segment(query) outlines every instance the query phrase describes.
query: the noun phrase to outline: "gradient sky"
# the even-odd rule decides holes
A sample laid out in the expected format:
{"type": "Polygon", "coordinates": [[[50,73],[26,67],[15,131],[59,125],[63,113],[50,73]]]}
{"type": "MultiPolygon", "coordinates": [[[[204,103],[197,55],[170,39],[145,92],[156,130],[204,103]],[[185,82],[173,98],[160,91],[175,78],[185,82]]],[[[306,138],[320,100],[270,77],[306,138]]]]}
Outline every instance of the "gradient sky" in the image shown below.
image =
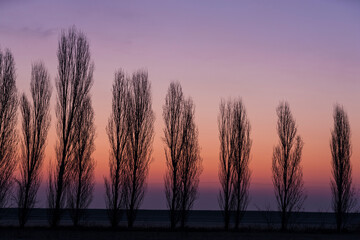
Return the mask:
{"type": "MultiPolygon", "coordinates": [[[[97,133],[95,154],[97,183],[94,200],[91,207],[104,207],[103,176],[108,174],[109,147],[105,130],[111,106],[111,89],[115,69],[122,68],[129,73],[139,68],[147,69],[152,86],[153,108],[156,116],[153,158],[148,179],[148,190],[142,208],[166,208],[163,186],[163,176],[165,171],[162,108],[169,83],[176,80],[181,83],[185,95],[192,97],[196,106],[196,120],[199,130],[199,138],[204,169],[201,178],[198,200],[194,206],[198,209],[218,209],[217,197],[219,186],[217,173],[219,149],[217,118],[221,98],[242,97],[252,126],[251,134],[253,141],[250,166],[252,173],[250,209],[264,208],[269,204],[274,207],[274,198],[271,179],[271,163],[273,147],[277,144],[276,125],[276,107],[282,99],[288,101],[298,126],[298,131],[305,143],[303,151],[303,166],[305,186],[308,196],[304,206],[307,211],[330,211],[330,132],[333,123],[332,116],[334,103],[339,103],[346,109],[351,123],[353,151],[352,159],[354,183],[359,190],[360,183],[360,1],[352,0],[256,1],[102,1],[0,0],[0,48],[11,48],[16,62],[17,85],[20,92],[29,92],[31,64],[38,60],[44,61],[53,82],[57,72],[57,44],[61,30],[74,25],[87,34],[95,67],[93,88],[92,92],[97,133]]],[[[54,160],[54,147],[56,142],[54,109],[56,92],[54,87],[52,102],[52,122],[46,151],[48,160],[45,164],[46,169],[49,159],[54,160]]],[[[39,206],[44,206],[44,188],[39,194],[39,206]]]]}

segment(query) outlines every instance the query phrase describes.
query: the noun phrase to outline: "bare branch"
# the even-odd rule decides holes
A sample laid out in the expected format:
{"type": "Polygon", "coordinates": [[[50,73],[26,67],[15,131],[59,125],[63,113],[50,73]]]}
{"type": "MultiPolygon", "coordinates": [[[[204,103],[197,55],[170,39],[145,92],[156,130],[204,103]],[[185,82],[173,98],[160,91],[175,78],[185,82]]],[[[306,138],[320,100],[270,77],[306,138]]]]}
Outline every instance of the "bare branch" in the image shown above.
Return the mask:
{"type": "Polygon", "coordinates": [[[194,121],[194,113],[195,115],[194,105],[191,99],[184,100],[181,86],[177,81],[170,84],[163,109],[163,116],[165,124],[164,132],[165,152],[167,167],[167,171],[164,177],[165,187],[165,192],[168,206],[170,210],[170,215],[171,227],[173,230],[181,219],[181,227],[184,228],[187,220],[189,210],[191,209],[196,198],[199,181],[199,177],[202,171],[201,160],[199,152],[198,137],[198,131],[194,121]]]}
{"type": "Polygon", "coordinates": [[[330,145],[332,157],[332,177],[331,181],[332,201],[332,207],[336,216],[337,230],[340,231],[345,228],[348,213],[353,209],[356,203],[355,198],[355,190],[352,183],[352,167],[350,162],[351,152],[351,139],[350,141],[351,134],[349,121],[346,113],[342,106],[336,105],[334,109],[334,128],[331,133],[331,140],[330,145]]]}
{"type": "Polygon", "coordinates": [[[180,189],[180,199],[181,221],[181,227],[184,228],[187,220],[189,211],[191,210],[195,201],[197,197],[197,191],[199,183],[199,178],[202,171],[202,160],[200,156],[200,150],[198,140],[198,130],[195,124],[194,119],[195,112],[194,105],[190,98],[184,101],[182,127],[183,150],[181,148],[181,153],[179,167],[180,189]]]}
{"type": "Polygon", "coordinates": [[[219,178],[221,185],[221,189],[219,195],[219,203],[220,207],[223,211],[224,217],[224,224],[225,230],[229,228],[231,210],[235,210],[235,228],[238,228],[249,201],[249,193],[250,177],[251,173],[249,169],[249,161],[252,142],[250,138],[250,124],[247,118],[246,111],[241,99],[233,100],[235,101],[230,100],[226,102],[222,101],[220,105],[220,111],[218,119],[220,146],[220,161],[219,178]]]}
{"type": "Polygon", "coordinates": [[[94,171],[95,163],[92,154],[95,150],[94,141],[95,135],[94,116],[94,112],[89,95],[87,96],[80,107],[81,110],[77,114],[75,120],[74,152],[73,153],[71,165],[71,173],[68,197],[68,206],[71,211],[71,215],[74,225],[76,227],[84,217],[85,211],[91,202],[94,188],[94,171]]]}
{"type": "Polygon", "coordinates": [[[219,156],[220,160],[219,169],[219,180],[221,185],[221,189],[219,192],[219,196],[218,198],[220,209],[222,209],[224,216],[224,227],[226,230],[229,228],[230,218],[230,213],[233,208],[233,201],[231,201],[233,194],[233,190],[231,184],[233,177],[233,170],[232,161],[234,154],[233,142],[234,142],[232,118],[233,118],[232,105],[230,101],[227,102],[221,101],[220,106],[220,112],[218,116],[219,139],[220,141],[220,152],[219,156]]]}
{"type": "Polygon", "coordinates": [[[16,196],[19,212],[19,223],[22,228],[27,221],[30,212],[36,202],[36,195],[40,185],[41,179],[41,169],[44,159],[44,153],[46,144],[46,140],[51,121],[50,116],[50,101],[52,89],[50,82],[50,77],[42,62],[32,65],[31,85],[32,105],[23,93],[20,104],[22,117],[22,140],[21,144],[22,150],[20,165],[20,177],[17,181],[18,185],[16,196]]]}
{"type": "Polygon", "coordinates": [[[233,116],[232,123],[233,127],[232,133],[234,136],[232,137],[233,141],[233,177],[232,181],[233,191],[233,195],[232,200],[234,201],[235,215],[235,228],[238,228],[249,201],[250,172],[249,165],[249,161],[252,142],[250,138],[250,124],[247,118],[246,110],[240,98],[233,102],[233,116]]]}
{"type": "Polygon", "coordinates": [[[16,130],[17,118],[17,105],[18,107],[17,91],[15,81],[15,64],[13,56],[11,52],[7,50],[3,53],[0,49],[0,208],[6,207],[11,193],[11,188],[13,181],[12,177],[17,163],[16,159],[17,157],[16,151],[17,143],[17,134],[16,130]]]}
{"type": "Polygon", "coordinates": [[[146,71],[137,71],[132,76],[129,92],[129,112],[127,120],[129,132],[129,139],[127,149],[127,156],[125,166],[126,176],[125,174],[124,191],[124,197],[128,220],[128,227],[132,227],[136,217],[137,211],[143,199],[146,186],[146,179],[148,174],[149,164],[151,159],[152,149],[152,145],[154,134],[154,114],[152,108],[151,89],[150,84],[148,79],[148,75],[146,71]]]}
{"type": "Polygon", "coordinates": [[[109,119],[108,124],[106,129],[110,144],[110,157],[109,161],[110,173],[110,178],[105,178],[106,196],[106,204],[111,224],[115,228],[118,224],[121,217],[121,210],[124,206],[123,188],[125,171],[126,153],[126,148],[129,136],[128,116],[130,107],[128,99],[129,89],[129,84],[123,71],[119,70],[115,74],[112,92],[112,112],[109,119]]]}
{"type": "Polygon", "coordinates": [[[48,204],[50,212],[50,221],[52,226],[57,226],[61,217],[61,213],[66,201],[66,195],[69,185],[71,170],[71,160],[75,150],[76,134],[76,118],[79,113],[84,102],[87,98],[93,82],[93,63],[90,62],[90,54],[89,45],[85,35],[72,26],[67,32],[63,31],[60,37],[58,49],[58,75],[56,79],[57,101],[56,109],[58,141],[56,147],[56,158],[55,169],[50,173],[48,195],[48,204]]]}
{"type": "Polygon", "coordinates": [[[301,137],[297,135],[297,129],[295,121],[292,116],[288,103],[282,102],[277,109],[278,120],[277,125],[277,129],[279,137],[279,144],[274,148],[272,164],[273,179],[274,190],[279,210],[281,211],[282,230],[286,230],[288,225],[290,216],[293,211],[299,211],[301,208],[306,196],[304,192],[304,188],[302,168],[300,164],[303,145],[301,137]]]}
{"type": "Polygon", "coordinates": [[[181,185],[180,180],[180,175],[179,171],[180,159],[183,149],[184,142],[183,135],[183,128],[184,100],[181,85],[176,82],[170,84],[163,108],[163,116],[165,125],[164,132],[165,152],[167,168],[168,169],[164,177],[165,187],[165,193],[170,213],[171,228],[174,229],[180,218],[180,205],[181,207],[180,189],[181,185]]]}

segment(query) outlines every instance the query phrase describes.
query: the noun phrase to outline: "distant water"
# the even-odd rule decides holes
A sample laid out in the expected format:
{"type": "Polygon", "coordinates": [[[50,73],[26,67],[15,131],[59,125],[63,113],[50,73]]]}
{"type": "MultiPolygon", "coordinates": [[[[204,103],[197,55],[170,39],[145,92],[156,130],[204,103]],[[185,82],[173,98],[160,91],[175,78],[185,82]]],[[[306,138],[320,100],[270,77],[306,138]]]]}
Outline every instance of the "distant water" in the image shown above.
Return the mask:
{"type": "MultiPolygon", "coordinates": [[[[305,184],[308,187],[306,188],[307,198],[303,206],[303,211],[319,212],[326,212],[331,211],[331,197],[329,184],[325,183],[317,185],[305,184]]],[[[262,184],[254,182],[250,188],[250,202],[247,210],[277,210],[272,184],[262,184]]],[[[212,183],[200,183],[198,197],[194,205],[194,210],[219,210],[218,199],[219,188],[217,182],[212,183]]],[[[145,195],[144,200],[141,206],[142,209],[154,209],[167,210],[167,205],[165,195],[162,183],[148,185],[145,195]]],[[[97,183],[95,187],[94,195],[92,203],[90,204],[90,208],[105,208],[105,194],[104,185],[101,183],[97,183]]],[[[46,186],[43,184],[39,190],[37,199],[38,201],[36,207],[46,207],[46,186]]]]}

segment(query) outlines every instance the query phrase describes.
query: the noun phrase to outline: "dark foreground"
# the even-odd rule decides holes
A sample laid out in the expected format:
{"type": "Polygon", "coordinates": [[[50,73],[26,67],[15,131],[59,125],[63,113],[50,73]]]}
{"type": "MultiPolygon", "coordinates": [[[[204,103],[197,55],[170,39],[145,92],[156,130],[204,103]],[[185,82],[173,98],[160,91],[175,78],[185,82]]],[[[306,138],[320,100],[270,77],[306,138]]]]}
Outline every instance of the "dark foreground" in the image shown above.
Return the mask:
{"type": "MultiPolygon", "coordinates": [[[[321,212],[297,212],[292,215],[289,225],[289,229],[301,229],[332,230],[336,228],[335,213],[321,212]]],[[[241,227],[244,228],[267,230],[265,229],[279,229],[281,225],[281,220],[279,212],[273,211],[246,211],[242,219],[241,227]]],[[[189,212],[187,227],[194,229],[220,230],[224,227],[222,211],[202,211],[194,210],[189,212]]],[[[139,210],[133,227],[145,229],[155,229],[157,228],[166,229],[170,226],[169,212],[166,210],[139,210]]],[[[98,227],[102,228],[111,227],[106,209],[87,209],[81,225],[87,227],[98,227]]],[[[49,227],[48,217],[48,213],[47,209],[33,209],[26,225],[28,227],[49,227]]],[[[7,209],[0,209],[0,226],[5,227],[19,227],[18,216],[18,209],[13,208],[7,209]]],[[[347,223],[347,228],[352,231],[360,231],[360,213],[353,213],[348,216],[347,223]]],[[[60,222],[60,227],[69,227],[73,225],[69,212],[65,210],[60,222]]],[[[123,212],[119,225],[123,228],[127,226],[126,214],[123,212]]],[[[230,226],[231,228],[234,224],[231,220],[230,226]]]]}
{"type": "MultiPolygon", "coordinates": [[[[63,239],[70,240],[74,239],[78,240],[83,239],[89,240],[116,239],[134,240],[139,239],[149,240],[154,239],[194,239],[198,240],[202,239],[206,240],[219,239],[251,239],[258,240],[263,239],[270,240],[287,239],[300,240],[304,239],[349,240],[360,240],[360,214],[356,213],[349,215],[347,225],[347,232],[339,234],[335,231],[336,225],[334,213],[308,212],[299,212],[294,214],[289,225],[290,231],[285,233],[279,231],[281,221],[279,213],[275,211],[247,211],[242,220],[240,231],[223,231],[223,217],[221,211],[191,211],[188,218],[187,227],[184,231],[169,231],[169,213],[165,210],[139,210],[133,230],[129,230],[126,226],[126,215],[124,213],[117,229],[110,228],[109,221],[106,210],[100,209],[90,209],[86,210],[86,216],[81,223],[81,228],[76,228],[72,227],[72,222],[69,211],[65,211],[60,222],[60,226],[55,229],[49,227],[47,209],[34,209],[31,213],[28,221],[24,229],[20,229],[18,223],[18,209],[0,209],[0,240],[17,239],[29,239],[49,240],[63,239]]],[[[229,224],[233,227],[233,221],[229,224]]]]}
{"type": "Polygon", "coordinates": [[[8,240],[13,239],[25,239],[52,240],[63,239],[70,240],[74,239],[79,240],[83,239],[90,240],[120,239],[131,240],[144,239],[148,240],[155,239],[167,239],[172,240],[181,239],[198,240],[203,239],[207,240],[218,239],[249,239],[260,240],[264,239],[269,240],[290,239],[297,240],[310,239],[345,240],[360,239],[360,233],[356,232],[344,233],[340,234],[333,232],[291,232],[285,233],[274,231],[264,231],[244,230],[241,232],[226,232],[219,230],[199,230],[193,229],[186,231],[178,231],[172,232],[165,229],[137,229],[132,231],[124,230],[114,230],[107,228],[89,228],[75,229],[67,227],[67,228],[52,229],[48,228],[27,228],[23,229],[7,227],[8,228],[0,228],[0,239],[8,240]]]}

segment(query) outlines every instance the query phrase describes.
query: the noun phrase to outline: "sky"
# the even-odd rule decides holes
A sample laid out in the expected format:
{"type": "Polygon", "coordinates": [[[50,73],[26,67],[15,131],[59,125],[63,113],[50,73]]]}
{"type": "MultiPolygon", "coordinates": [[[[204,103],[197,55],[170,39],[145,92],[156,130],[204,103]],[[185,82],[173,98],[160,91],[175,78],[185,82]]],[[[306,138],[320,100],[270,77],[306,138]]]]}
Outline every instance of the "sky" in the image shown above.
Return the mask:
{"type": "MultiPolygon", "coordinates": [[[[220,100],[241,97],[246,108],[251,125],[251,137],[253,141],[250,164],[251,174],[249,210],[275,208],[275,199],[271,179],[271,165],[273,148],[278,142],[276,131],[276,108],[281,101],[287,101],[298,126],[298,131],[304,142],[302,164],[307,198],[304,205],[306,211],[331,211],[330,179],[331,175],[330,133],[333,123],[333,108],[336,103],[343,105],[348,115],[351,127],[353,177],[359,198],[360,177],[360,2],[355,0],[288,1],[284,0],[260,1],[214,1],[210,0],[188,1],[95,1],[79,0],[75,1],[33,0],[0,0],[0,49],[10,48],[15,58],[18,91],[29,94],[31,63],[42,60],[50,73],[53,86],[57,71],[57,45],[61,31],[74,25],[87,35],[95,67],[93,88],[91,92],[95,114],[96,136],[94,158],[96,162],[95,178],[96,182],[94,198],[90,208],[104,208],[104,187],[103,178],[108,175],[109,146],[105,129],[111,109],[111,89],[115,71],[121,67],[129,74],[138,69],[147,69],[152,86],[153,108],[155,115],[155,134],[153,146],[153,159],[150,166],[146,196],[141,208],[148,209],[166,209],[163,178],[166,168],[164,151],[162,110],[167,89],[171,81],[180,81],[185,95],[192,98],[196,107],[195,120],[198,127],[203,167],[195,209],[219,209],[217,198],[219,190],[218,171],[219,159],[218,117],[220,100]]],[[[54,150],[56,139],[54,110],[56,94],[55,87],[52,98],[52,123],[48,137],[43,177],[45,182],[49,162],[54,160],[54,150]]],[[[45,191],[42,185],[38,198],[38,207],[45,206],[45,191]]]]}

